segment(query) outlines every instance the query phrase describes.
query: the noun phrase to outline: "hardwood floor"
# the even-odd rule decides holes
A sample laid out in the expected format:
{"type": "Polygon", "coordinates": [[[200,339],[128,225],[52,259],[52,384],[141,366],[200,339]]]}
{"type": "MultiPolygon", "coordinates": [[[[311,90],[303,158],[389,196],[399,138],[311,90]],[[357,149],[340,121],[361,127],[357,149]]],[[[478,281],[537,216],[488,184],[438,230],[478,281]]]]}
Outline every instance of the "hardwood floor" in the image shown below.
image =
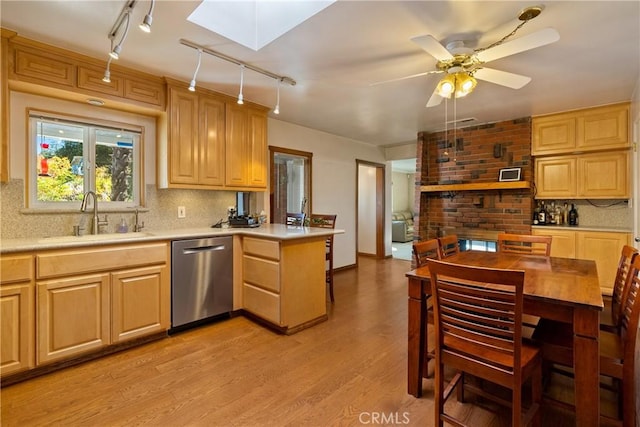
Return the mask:
{"type": "MultiPolygon", "coordinates": [[[[241,316],[178,334],[168,338],[1,389],[1,425],[5,427],[54,425],[71,426],[272,426],[433,425],[432,379],[423,380],[424,397],[418,400],[406,393],[407,300],[405,272],[410,268],[410,262],[391,258],[379,261],[363,257],[359,259],[359,268],[335,273],[336,303],[328,304],[329,321],[291,336],[278,335],[241,316]]],[[[492,427],[509,425],[509,410],[451,401],[447,407],[472,425],[492,427]]],[[[543,416],[556,427],[573,424],[571,417],[549,410],[543,416]]]]}

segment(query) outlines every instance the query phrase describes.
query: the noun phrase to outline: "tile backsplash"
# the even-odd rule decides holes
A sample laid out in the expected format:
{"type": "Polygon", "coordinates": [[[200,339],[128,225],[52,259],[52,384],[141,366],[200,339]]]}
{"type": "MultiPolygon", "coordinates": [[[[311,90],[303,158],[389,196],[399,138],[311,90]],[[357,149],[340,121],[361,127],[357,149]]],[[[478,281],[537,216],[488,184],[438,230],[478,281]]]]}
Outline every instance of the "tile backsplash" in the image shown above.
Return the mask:
{"type": "MultiPolygon", "coordinates": [[[[140,210],[139,221],[144,221],[145,231],[201,227],[208,227],[227,218],[227,207],[235,205],[235,192],[229,191],[168,189],[157,189],[155,185],[146,185],[146,206],[140,210]],[[178,206],[185,206],[186,218],[178,218],[177,214],[178,206]]],[[[81,234],[86,234],[91,221],[91,213],[70,212],[40,213],[24,209],[24,182],[19,179],[14,179],[6,183],[0,184],[0,237],[4,239],[72,235],[74,224],[85,228],[81,234]]],[[[101,219],[106,213],[109,223],[104,232],[114,232],[123,217],[132,231],[135,222],[133,210],[110,212],[101,211],[99,213],[101,219]]]]}

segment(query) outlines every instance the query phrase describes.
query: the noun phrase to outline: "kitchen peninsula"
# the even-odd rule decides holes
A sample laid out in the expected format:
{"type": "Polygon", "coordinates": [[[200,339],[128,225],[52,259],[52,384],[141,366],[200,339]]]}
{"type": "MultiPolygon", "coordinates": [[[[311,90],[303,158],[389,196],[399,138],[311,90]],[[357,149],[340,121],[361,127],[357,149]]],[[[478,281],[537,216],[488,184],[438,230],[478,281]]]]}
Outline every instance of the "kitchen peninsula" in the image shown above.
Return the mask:
{"type": "Polygon", "coordinates": [[[286,226],[281,224],[264,224],[256,228],[202,228],[150,231],[136,233],[15,239],[2,240],[0,250],[0,277],[3,311],[12,321],[2,323],[3,358],[0,368],[4,383],[12,378],[28,378],[33,371],[46,372],[73,362],[167,336],[170,327],[171,241],[199,237],[233,236],[233,312],[243,314],[282,333],[291,334],[326,320],[325,241],[329,235],[342,233],[342,230],[286,226]]]}

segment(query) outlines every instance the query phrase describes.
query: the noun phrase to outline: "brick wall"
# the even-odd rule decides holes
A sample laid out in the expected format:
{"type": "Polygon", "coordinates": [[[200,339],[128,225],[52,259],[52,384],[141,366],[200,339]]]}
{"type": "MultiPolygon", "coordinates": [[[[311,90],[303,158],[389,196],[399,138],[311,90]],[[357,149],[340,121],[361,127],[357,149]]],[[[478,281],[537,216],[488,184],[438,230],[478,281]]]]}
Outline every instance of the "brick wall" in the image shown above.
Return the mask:
{"type": "Polygon", "coordinates": [[[532,182],[531,144],[531,119],[527,118],[518,119],[456,130],[457,144],[453,144],[453,130],[447,132],[449,142],[445,142],[445,132],[418,134],[415,209],[419,214],[414,239],[424,239],[438,237],[446,231],[465,230],[500,231],[523,234],[531,234],[532,190],[494,190],[429,193],[421,193],[420,186],[435,184],[497,182],[500,168],[521,167],[523,180],[532,182]]]}

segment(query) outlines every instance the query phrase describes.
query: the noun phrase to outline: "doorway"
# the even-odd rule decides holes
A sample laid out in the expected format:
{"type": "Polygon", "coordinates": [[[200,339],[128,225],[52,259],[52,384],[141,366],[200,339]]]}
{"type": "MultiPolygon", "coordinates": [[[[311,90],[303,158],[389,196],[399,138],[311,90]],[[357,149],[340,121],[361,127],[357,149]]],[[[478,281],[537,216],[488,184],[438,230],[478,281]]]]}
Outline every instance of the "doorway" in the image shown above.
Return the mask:
{"type": "Polygon", "coordinates": [[[269,146],[270,158],[270,217],[272,223],[286,223],[286,213],[304,213],[308,216],[312,212],[311,201],[311,177],[312,153],[284,148],[269,146]]]}
{"type": "Polygon", "coordinates": [[[377,258],[384,258],[384,217],[385,195],[385,165],[360,160],[356,160],[357,168],[356,223],[356,251],[358,255],[369,256],[377,258]]]}

